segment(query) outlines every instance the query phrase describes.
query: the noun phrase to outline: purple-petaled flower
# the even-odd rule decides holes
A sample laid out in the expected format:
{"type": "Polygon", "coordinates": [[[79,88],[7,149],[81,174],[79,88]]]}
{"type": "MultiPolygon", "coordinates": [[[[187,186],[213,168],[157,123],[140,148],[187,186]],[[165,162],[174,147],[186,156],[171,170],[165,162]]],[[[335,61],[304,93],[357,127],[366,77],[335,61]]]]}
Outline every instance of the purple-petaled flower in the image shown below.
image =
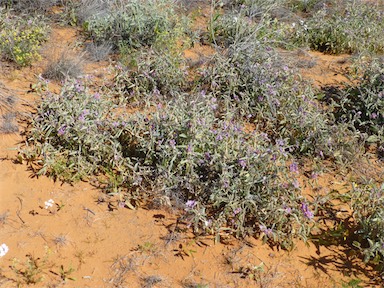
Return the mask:
{"type": "Polygon", "coordinates": [[[323,151],[319,151],[319,154],[321,158],[325,158],[324,157],[323,151]]]}
{"type": "Polygon", "coordinates": [[[80,122],[84,122],[85,120],[85,116],[89,114],[89,111],[86,109],[84,109],[78,118],[78,119],[80,122]]]}
{"type": "Polygon", "coordinates": [[[100,93],[96,92],[94,95],[94,99],[99,100],[100,100],[101,96],[100,97],[100,93]]]}
{"type": "Polygon", "coordinates": [[[239,213],[243,210],[239,207],[237,208],[233,211],[234,216],[235,215],[239,214],[239,213]]]}
{"type": "Polygon", "coordinates": [[[265,234],[265,235],[269,237],[273,235],[273,230],[270,228],[268,228],[264,225],[259,225],[260,231],[265,234]]]}
{"type": "Polygon", "coordinates": [[[318,173],[314,172],[312,172],[310,176],[310,179],[317,179],[318,177],[318,173]]]}
{"type": "Polygon", "coordinates": [[[284,210],[286,214],[291,214],[292,210],[292,208],[288,206],[286,206],[284,210]]]}
{"type": "Polygon", "coordinates": [[[83,86],[79,83],[80,84],[76,84],[75,87],[76,91],[78,92],[82,92],[84,90],[84,86],[83,86]]]}
{"type": "Polygon", "coordinates": [[[311,219],[315,216],[314,215],[312,211],[311,212],[307,204],[303,202],[301,205],[301,209],[304,214],[305,217],[309,219],[311,219]]]}
{"type": "Polygon", "coordinates": [[[176,144],[176,141],[173,139],[172,138],[169,142],[170,146],[173,148],[175,148],[176,144]]]}
{"type": "Polygon", "coordinates": [[[241,159],[238,161],[240,166],[243,168],[247,167],[246,166],[246,161],[243,159],[241,159]]]}
{"type": "Polygon", "coordinates": [[[292,184],[295,189],[299,189],[300,187],[299,181],[296,179],[292,182],[292,184]]]}
{"type": "Polygon", "coordinates": [[[204,155],[204,156],[206,160],[210,160],[211,158],[210,153],[209,152],[205,152],[204,155]]]}
{"type": "Polygon", "coordinates": [[[289,167],[290,171],[293,173],[299,173],[298,164],[295,162],[294,162],[290,164],[289,167]]]}
{"type": "Polygon", "coordinates": [[[372,119],[376,119],[378,117],[377,113],[373,112],[370,117],[372,119]]]}
{"type": "Polygon", "coordinates": [[[186,206],[186,210],[190,210],[194,208],[196,206],[197,202],[194,200],[188,200],[185,205],[186,206]]]}
{"type": "Polygon", "coordinates": [[[156,88],[153,90],[154,95],[159,96],[161,94],[159,90],[156,88]]]}
{"type": "Polygon", "coordinates": [[[85,115],[81,114],[78,118],[78,119],[80,122],[84,122],[85,120],[85,115]]]}
{"type": "Polygon", "coordinates": [[[66,126],[62,126],[58,131],[58,135],[61,136],[63,136],[65,134],[66,130],[66,126]]]}
{"type": "Polygon", "coordinates": [[[285,142],[285,140],[281,139],[277,139],[276,141],[276,145],[277,145],[281,147],[286,145],[285,142]]]}
{"type": "Polygon", "coordinates": [[[187,152],[190,153],[192,152],[192,146],[190,143],[187,147],[187,152]]]}

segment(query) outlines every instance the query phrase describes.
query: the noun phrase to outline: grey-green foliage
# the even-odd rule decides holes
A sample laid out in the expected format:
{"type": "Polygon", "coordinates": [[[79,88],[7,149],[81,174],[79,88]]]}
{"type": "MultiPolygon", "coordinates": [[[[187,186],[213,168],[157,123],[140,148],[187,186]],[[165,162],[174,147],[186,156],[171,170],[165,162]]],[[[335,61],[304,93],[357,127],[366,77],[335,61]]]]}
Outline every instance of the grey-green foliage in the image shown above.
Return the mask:
{"type": "Polygon", "coordinates": [[[287,44],[285,40],[287,27],[276,19],[274,19],[267,14],[263,15],[258,21],[254,21],[248,17],[242,12],[237,12],[233,13],[217,14],[211,20],[209,26],[209,39],[215,44],[227,47],[235,43],[248,41],[251,42],[259,42],[276,46],[284,46],[287,44]]]}
{"type": "Polygon", "coordinates": [[[340,5],[335,5],[335,8],[325,6],[311,17],[300,22],[298,22],[292,36],[294,42],[301,45],[306,45],[313,49],[323,52],[336,54],[343,53],[369,52],[382,53],[384,50],[384,37],[382,32],[384,29],[384,20],[383,7],[367,1],[349,1],[340,5]]]}
{"type": "Polygon", "coordinates": [[[359,151],[356,136],[348,130],[353,127],[347,123],[336,124],[331,114],[324,109],[317,101],[315,92],[308,83],[299,79],[295,71],[284,65],[284,61],[272,50],[256,43],[245,41],[230,46],[225,55],[217,54],[215,59],[203,73],[205,78],[204,80],[210,91],[225,102],[227,107],[236,107],[238,113],[256,125],[257,129],[266,133],[274,140],[281,138],[287,139],[292,146],[292,150],[298,153],[316,155],[333,159],[343,162],[350,162],[359,151]]]}
{"type": "Polygon", "coordinates": [[[354,185],[353,189],[348,194],[351,198],[351,204],[353,211],[353,216],[356,222],[357,227],[355,233],[356,239],[354,243],[356,247],[360,248],[364,256],[366,262],[370,261],[378,266],[379,271],[384,273],[384,183],[380,186],[369,182],[368,184],[354,185]]]}
{"type": "Polygon", "coordinates": [[[335,117],[338,122],[349,122],[353,124],[355,128],[365,134],[368,143],[377,143],[377,151],[379,156],[383,157],[384,153],[384,64],[381,58],[371,61],[366,67],[359,67],[362,73],[358,84],[350,84],[343,88],[339,89],[330,89],[329,97],[335,117]]]}
{"type": "Polygon", "coordinates": [[[109,117],[113,107],[112,103],[97,93],[91,93],[85,82],[80,79],[66,82],[60,93],[56,94],[48,92],[44,94],[41,103],[37,106],[37,111],[32,120],[32,128],[27,134],[27,146],[23,151],[24,157],[30,161],[36,161],[42,166],[38,174],[47,174],[72,181],[82,177],[86,177],[98,172],[116,168],[121,158],[121,146],[118,140],[114,119],[109,117]]]}
{"type": "Polygon", "coordinates": [[[216,98],[203,92],[198,95],[179,95],[162,107],[151,108],[151,112],[138,113],[129,115],[116,114],[121,107],[114,107],[105,95],[91,93],[80,80],[67,82],[60,94],[48,93],[43,99],[32,122],[32,129],[27,134],[27,145],[21,152],[23,158],[40,165],[38,174],[46,174],[70,181],[100,173],[109,173],[111,182],[107,185],[114,193],[126,191],[125,198],[129,198],[133,187],[152,187],[152,189],[140,190],[141,197],[159,195],[170,199],[172,204],[187,208],[185,218],[194,228],[196,233],[220,233],[224,231],[242,236],[249,234],[261,234],[266,240],[289,248],[296,237],[306,238],[311,228],[313,215],[305,199],[301,196],[296,169],[287,169],[288,162],[292,160],[287,143],[280,141],[275,144],[266,134],[257,132],[247,133],[232,113],[219,117],[219,106],[216,98]]]}
{"type": "Polygon", "coordinates": [[[166,0],[157,1],[153,0],[133,0],[129,1],[111,1],[101,14],[91,15],[85,17],[83,25],[88,33],[89,37],[97,43],[114,43],[117,49],[118,43],[122,43],[136,49],[145,46],[151,46],[158,41],[168,41],[172,38],[176,24],[177,18],[173,10],[172,1],[166,0]]]}
{"type": "Polygon", "coordinates": [[[140,133],[133,134],[130,128],[121,133],[123,142],[136,143],[136,148],[144,157],[137,159],[150,173],[142,177],[152,182],[156,191],[169,198],[172,202],[186,207],[188,213],[185,219],[191,223],[197,233],[227,231],[241,236],[249,234],[260,233],[267,240],[289,248],[294,238],[299,237],[306,239],[311,227],[313,214],[304,209],[305,200],[301,195],[296,176],[296,171],[290,172],[286,165],[290,158],[289,147],[284,141],[274,144],[267,135],[256,131],[249,133],[236,121],[233,114],[229,113],[222,117],[217,117],[219,106],[216,98],[203,92],[199,95],[183,95],[175,98],[164,107],[158,107],[146,120],[146,129],[140,133]],[[132,140],[132,135],[141,136],[132,140]]]}
{"type": "Polygon", "coordinates": [[[185,62],[180,53],[175,51],[150,49],[136,51],[127,57],[134,59],[124,67],[120,65],[116,66],[114,70],[114,80],[112,84],[111,90],[117,93],[118,97],[132,102],[144,102],[150,100],[158,101],[162,98],[168,98],[173,95],[182,91],[186,85],[186,77],[187,71],[185,62]]]}

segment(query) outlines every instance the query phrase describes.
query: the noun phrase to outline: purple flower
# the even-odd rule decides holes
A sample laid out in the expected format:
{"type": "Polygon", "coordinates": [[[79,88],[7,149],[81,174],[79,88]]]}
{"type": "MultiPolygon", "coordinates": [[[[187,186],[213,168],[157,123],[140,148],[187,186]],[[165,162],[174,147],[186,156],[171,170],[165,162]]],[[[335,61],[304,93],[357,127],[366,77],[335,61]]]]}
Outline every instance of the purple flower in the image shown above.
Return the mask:
{"type": "Polygon", "coordinates": [[[376,119],[378,117],[377,113],[373,112],[370,117],[372,118],[370,119],[376,119]]]}
{"type": "Polygon", "coordinates": [[[293,173],[299,173],[298,164],[295,162],[294,162],[290,164],[289,167],[290,171],[293,173]]]}
{"type": "Polygon", "coordinates": [[[310,176],[310,179],[317,179],[318,177],[318,173],[314,172],[312,172],[310,176]]]}
{"type": "Polygon", "coordinates": [[[286,206],[285,209],[284,208],[286,214],[291,214],[292,210],[292,208],[288,206],[286,206]]]}
{"type": "Polygon", "coordinates": [[[190,143],[187,147],[187,152],[190,153],[192,152],[192,146],[190,143]]]}
{"type": "Polygon", "coordinates": [[[80,122],[84,122],[85,120],[85,116],[89,114],[89,111],[86,109],[84,109],[78,118],[78,119],[80,122]]]}
{"type": "Polygon", "coordinates": [[[292,184],[295,189],[299,189],[300,187],[300,185],[297,179],[295,179],[292,183],[292,184]]]}
{"type": "Polygon", "coordinates": [[[276,142],[277,145],[280,146],[285,146],[286,145],[284,140],[282,139],[277,139],[276,142]]]}
{"type": "Polygon", "coordinates": [[[246,166],[246,161],[243,159],[241,159],[238,161],[240,166],[243,168],[247,167],[246,166]]]}
{"type": "Polygon", "coordinates": [[[239,207],[235,209],[233,213],[235,215],[239,214],[239,213],[243,210],[239,207]]]}
{"type": "Polygon", "coordinates": [[[301,205],[301,209],[304,214],[305,217],[309,219],[313,219],[314,215],[312,211],[311,212],[307,204],[303,202],[301,205]]]}
{"type": "Polygon", "coordinates": [[[175,148],[176,144],[176,141],[173,139],[172,138],[169,142],[170,146],[173,148],[175,148]]]}
{"type": "Polygon", "coordinates": [[[100,92],[99,94],[98,92],[94,94],[94,99],[99,100],[100,100],[100,97],[101,99],[100,92]]]}
{"type": "Polygon", "coordinates": [[[66,126],[65,125],[61,127],[58,131],[58,135],[61,136],[65,134],[66,130],[66,126]]]}
{"type": "Polygon", "coordinates": [[[265,234],[265,235],[269,237],[273,235],[273,230],[270,228],[268,228],[264,225],[259,225],[260,231],[265,234]]]}
{"type": "Polygon", "coordinates": [[[190,210],[194,208],[196,206],[197,202],[194,200],[188,200],[185,205],[186,205],[186,210],[190,210]]]}

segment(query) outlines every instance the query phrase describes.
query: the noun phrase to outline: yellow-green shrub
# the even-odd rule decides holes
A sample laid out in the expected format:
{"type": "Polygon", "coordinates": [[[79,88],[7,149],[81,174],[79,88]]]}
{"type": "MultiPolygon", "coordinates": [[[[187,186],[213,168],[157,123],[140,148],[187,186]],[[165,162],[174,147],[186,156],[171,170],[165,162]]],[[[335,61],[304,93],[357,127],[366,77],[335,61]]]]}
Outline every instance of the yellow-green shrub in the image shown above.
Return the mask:
{"type": "Polygon", "coordinates": [[[14,17],[8,14],[0,16],[0,51],[7,59],[16,63],[20,66],[25,66],[30,65],[32,61],[40,59],[39,49],[42,43],[47,40],[48,34],[48,27],[39,16],[26,19],[19,17],[14,17]]]}

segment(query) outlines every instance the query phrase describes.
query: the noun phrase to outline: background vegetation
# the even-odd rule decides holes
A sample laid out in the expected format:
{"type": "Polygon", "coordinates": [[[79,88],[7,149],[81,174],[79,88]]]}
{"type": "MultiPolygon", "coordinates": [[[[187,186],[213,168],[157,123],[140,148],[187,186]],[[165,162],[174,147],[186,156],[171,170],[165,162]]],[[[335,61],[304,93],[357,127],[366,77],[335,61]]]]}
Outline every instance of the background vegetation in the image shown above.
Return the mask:
{"type": "MultiPolygon", "coordinates": [[[[227,233],[237,236],[256,235],[273,245],[291,248],[298,238],[308,241],[320,227],[316,220],[327,208],[333,197],[313,198],[303,195],[299,180],[304,163],[326,170],[332,167],[338,171],[350,170],[368,150],[373,151],[380,162],[384,153],[384,108],[383,23],[383,6],[361,1],[306,1],[280,0],[212,1],[210,20],[205,31],[194,31],[188,24],[188,14],[180,16],[182,1],[110,1],[40,1],[46,12],[45,16],[31,10],[27,18],[19,8],[29,1],[1,1],[0,26],[0,50],[3,57],[19,66],[32,65],[39,57],[39,50],[49,35],[49,26],[58,20],[49,16],[49,8],[58,4],[67,14],[59,22],[78,26],[83,34],[85,46],[95,52],[96,60],[106,59],[113,52],[111,72],[114,76],[101,87],[86,77],[79,76],[77,61],[67,66],[69,60],[64,58],[47,69],[43,77],[64,81],[60,93],[49,91],[44,78],[37,85],[41,98],[32,116],[19,160],[35,164],[37,175],[46,174],[65,181],[74,181],[96,177],[106,193],[119,194],[123,205],[133,208],[146,199],[159,206],[171,206],[178,209],[197,235],[213,233],[220,241],[220,235],[227,233]],[[282,49],[308,48],[331,54],[360,53],[370,60],[357,71],[354,84],[316,89],[298,75],[298,71],[279,55],[282,49]],[[210,44],[216,50],[210,60],[196,67],[189,66],[182,56],[183,48],[203,44],[210,44]],[[136,112],[129,112],[133,106],[136,112]]],[[[351,206],[355,249],[382,274],[384,257],[383,250],[383,188],[380,183],[366,183],[362,186],[351,183],[351,189],[343,199],[351,206]]]]}

